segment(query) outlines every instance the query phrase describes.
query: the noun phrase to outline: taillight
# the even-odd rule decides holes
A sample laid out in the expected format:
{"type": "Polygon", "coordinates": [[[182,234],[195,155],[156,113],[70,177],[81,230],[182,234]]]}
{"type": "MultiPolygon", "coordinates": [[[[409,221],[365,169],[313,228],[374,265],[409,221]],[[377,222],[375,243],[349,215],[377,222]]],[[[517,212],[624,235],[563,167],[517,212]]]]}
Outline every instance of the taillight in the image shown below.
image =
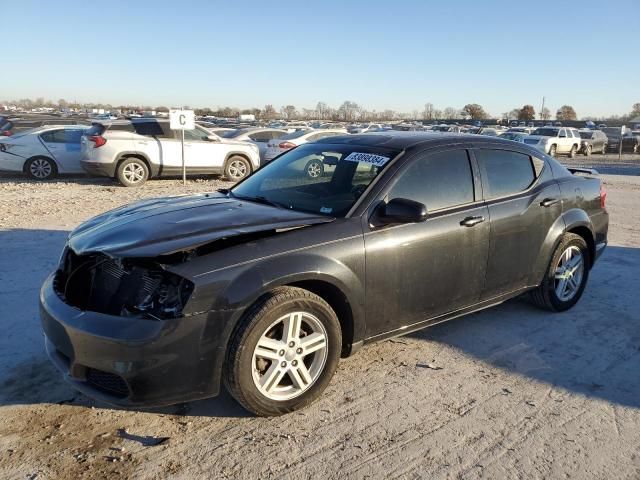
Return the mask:
{"type": "Polygon", "coordinates": [[[278,145],[280,149],[290,149],[295,147],[296,146],[294,143],[290,142],[283,142],[278,145]]]}
{"type": "Polygon", "coordinates": [[[89,141],[94,142],[94,148],[98,148],[106,144],[106,139],[100,135],[97,135],[93,136],[89,136],[88,139],[89,141]]]}
{"type": "Polygon", "coordinates": [[[4,131],[0,132],[0,135],[5,136],[11,136],[12,134],[13,133],[9,130],[4,131]]]}
{"type": "Polygon", "coordinates": [[[603,210],[605,208],[606,200],[607,193],[605,188],[603,184],[601,182],[600,189],[600,206],[603,210]]]}

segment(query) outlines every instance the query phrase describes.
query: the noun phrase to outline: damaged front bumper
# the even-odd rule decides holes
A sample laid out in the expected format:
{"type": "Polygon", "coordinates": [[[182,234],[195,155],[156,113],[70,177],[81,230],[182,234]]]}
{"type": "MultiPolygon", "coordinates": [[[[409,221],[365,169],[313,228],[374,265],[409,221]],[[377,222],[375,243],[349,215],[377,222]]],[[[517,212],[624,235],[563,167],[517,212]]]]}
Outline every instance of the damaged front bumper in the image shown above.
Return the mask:
{"type": "Polygon", "coordinates": [[[112,404],[126,406],[162,406],[214,396],[219,393],[222,363],[224,358],[227,330],[233,311],[208,312],[170,319],[159,320],[111,315],[82,310],[65,303],[54,288],[54,273],[45,282],[40,293],[40,309],[42,325],[46,339],[47,354],[63,375],[65,380],[78,390],[90,397],[112,404]]]}

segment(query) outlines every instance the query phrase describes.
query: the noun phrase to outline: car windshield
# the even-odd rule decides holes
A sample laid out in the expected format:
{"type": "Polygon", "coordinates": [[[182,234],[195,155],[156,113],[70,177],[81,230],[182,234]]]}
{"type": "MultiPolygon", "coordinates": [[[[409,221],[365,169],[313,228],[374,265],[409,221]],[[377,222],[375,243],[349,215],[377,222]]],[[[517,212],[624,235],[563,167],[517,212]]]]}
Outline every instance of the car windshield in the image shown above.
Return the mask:
{"type": "Polygon", "coordinates": [[[257,171],[230,191],[231,196],[279,206],[283,208],[335,217],[344,217],[371,182],[399,152],[395,150],[349,145],[335,145],[319,143],[309,143],[291,150],[257,171]]]}
{"type": "Polygon", "coordinates": [[[555,128],[539,128],[534,131],[533,131],[532,135],[545,136],[553,137],[558,135],[559,129],[555,128]]]}
{"type": "Polygon", "coordinates": [[[593,132],[579,132],[582,139],[592,139],[593,137],[593,132]]]}

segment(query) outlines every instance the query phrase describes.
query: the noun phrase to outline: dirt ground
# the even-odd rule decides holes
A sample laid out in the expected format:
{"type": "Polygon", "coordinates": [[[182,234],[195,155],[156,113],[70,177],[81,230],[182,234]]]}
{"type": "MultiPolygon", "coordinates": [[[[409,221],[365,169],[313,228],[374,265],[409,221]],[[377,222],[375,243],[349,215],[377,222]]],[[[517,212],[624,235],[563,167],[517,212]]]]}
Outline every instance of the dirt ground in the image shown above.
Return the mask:
{"type": "Polygon", "coordinates": [[[0,479],[135,478],[393,478],[511,478],[640,479],[640,374],[640,177],[632,175],[602,175],[608,190],[607,205],[611,216],[610,245],[594,269],[583,298],[573,310],[562,314],[548,314],[520,299],[427,330],[367,347],[342,363],[323,398],[305,410],[279,418],[266,419],[249,416],[226,394],[214,399],[152,411],[118,409],[99,404],[69,389],[45,357],[36,300],[41,282],[55,266],[69,230],[96,213],[145,197],[214,190],[225,184],[208,178],[190,181],[186,191],[178,180],[151,181],[141,189],[126,189],[106,180],[76,178],[41,184],[10,176],[0,176],[0,435],[0,479]]]}

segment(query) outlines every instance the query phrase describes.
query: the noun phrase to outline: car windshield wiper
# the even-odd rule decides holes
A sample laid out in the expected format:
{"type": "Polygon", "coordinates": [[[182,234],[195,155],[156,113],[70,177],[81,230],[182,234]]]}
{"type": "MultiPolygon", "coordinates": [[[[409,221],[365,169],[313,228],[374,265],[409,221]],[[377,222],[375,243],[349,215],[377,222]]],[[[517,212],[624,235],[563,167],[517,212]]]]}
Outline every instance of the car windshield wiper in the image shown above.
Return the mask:
{"type": "Polygon", "coordinates": [[[241,200],[249,201],[271,206],[278,208],[286,208],[285,206],[279,203],[270,200],[263,196],[241,196],[236,194],[229,190],[228,195],[234,198],[241,200]]]}

